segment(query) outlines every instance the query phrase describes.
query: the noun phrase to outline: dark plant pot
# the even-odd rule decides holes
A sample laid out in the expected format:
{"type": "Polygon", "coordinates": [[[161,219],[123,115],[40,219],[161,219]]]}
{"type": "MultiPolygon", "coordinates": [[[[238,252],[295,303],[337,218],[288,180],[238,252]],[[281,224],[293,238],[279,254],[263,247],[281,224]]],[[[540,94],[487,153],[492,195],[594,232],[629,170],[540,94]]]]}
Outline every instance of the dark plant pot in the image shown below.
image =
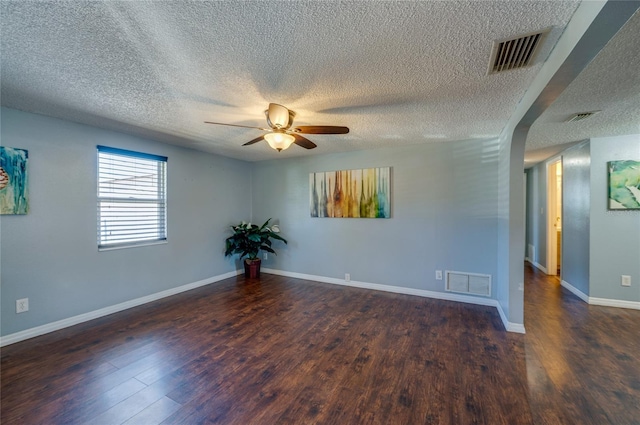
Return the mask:
{"type": "Polygon", "coordinates": [[[259,259],[252,260],[248,259],[245,259],[244,262],[245,277],[252,279],[260,278],[260,272],[261,260],[259,259]]]}

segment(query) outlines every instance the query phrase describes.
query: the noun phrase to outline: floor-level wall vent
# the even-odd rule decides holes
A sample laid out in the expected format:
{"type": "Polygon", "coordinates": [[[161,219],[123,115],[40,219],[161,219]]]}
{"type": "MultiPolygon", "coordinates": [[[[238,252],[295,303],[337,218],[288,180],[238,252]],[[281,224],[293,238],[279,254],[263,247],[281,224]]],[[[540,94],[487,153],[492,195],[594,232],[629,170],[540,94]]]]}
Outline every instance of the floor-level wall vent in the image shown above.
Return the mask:
{"type": "Polygon", "coordinates": [[[474,295],[487,296],[491,296],[491,275],[451,271],[446,271],[445,290],[452,292],[465,293],[474,295]]]}

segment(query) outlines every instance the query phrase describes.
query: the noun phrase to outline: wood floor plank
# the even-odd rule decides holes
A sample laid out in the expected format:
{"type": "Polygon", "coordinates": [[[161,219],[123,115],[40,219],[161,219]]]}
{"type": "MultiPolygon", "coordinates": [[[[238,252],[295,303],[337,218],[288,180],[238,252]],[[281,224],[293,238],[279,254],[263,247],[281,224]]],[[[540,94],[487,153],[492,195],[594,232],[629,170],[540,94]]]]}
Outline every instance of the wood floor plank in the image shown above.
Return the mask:
{"type": "Polygon", "coordinates": [[[125,425],[158,425],[174,412],[180,408],[180,405],[167,397],[163,397],[143,410],[122,424],[125,425]]]}
{"type": "Polygon", "coordinates": [[[526,335],[506,333],[495,308],[338,286],[265,274],[260,281],[236,277],[1,349],[0,420],[3,424],[98,424],[102,423],[185,424],[455,424],[526,425],[530,424],[639,425],[640,412],[640,312],[587,305],[562,288],[556,278],[547,277],[526,265],[525,306],[526,335]]]}
{"type": "Polygon", "coordinates": [[[132,418],[166,396],[167,389],[164,385],[158,384],[148,386],[132,395],[96,417],[88,420],[88,424],[104,425],[121,424],[132,418]]]}

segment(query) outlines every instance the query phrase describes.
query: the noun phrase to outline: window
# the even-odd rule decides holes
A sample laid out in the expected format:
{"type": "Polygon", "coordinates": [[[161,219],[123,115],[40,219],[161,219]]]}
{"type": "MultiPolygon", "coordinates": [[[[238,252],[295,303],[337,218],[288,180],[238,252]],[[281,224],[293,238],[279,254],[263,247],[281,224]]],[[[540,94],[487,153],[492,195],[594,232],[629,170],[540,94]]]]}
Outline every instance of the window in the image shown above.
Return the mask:
{"type": "Polygon", "coordinates": [[[166,222],[166,157],[147,154],[102,146],[98,146],[98,186],[97,190],[98,200],[98,249],[106,249],[158,243],[167,239],[166,222]]]}

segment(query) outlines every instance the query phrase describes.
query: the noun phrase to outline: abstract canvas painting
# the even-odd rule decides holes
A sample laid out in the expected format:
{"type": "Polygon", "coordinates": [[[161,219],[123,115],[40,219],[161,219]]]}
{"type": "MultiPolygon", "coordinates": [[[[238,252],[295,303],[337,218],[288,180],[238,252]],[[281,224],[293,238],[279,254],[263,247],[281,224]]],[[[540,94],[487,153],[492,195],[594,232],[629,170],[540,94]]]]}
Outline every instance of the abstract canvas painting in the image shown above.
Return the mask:
{"type": "Polygon", "coordinates": [[[0,214],[27,214],[29,206],[28,203],[28,176],[27,171],[28,151],[20,149],[5,147],[0,147],[0,214]]]}
{"type": "Polygon", "coordinates": [[[390,167],[361,169],[310,173],[310,209],[311,217],[346,218],[390,218],[390,167]]]}
{"type": "Polygon", "coordinates": [[[608,204],[610,210],[640,210],[640,161],[630,160],[621,160],[617,161],[612,161],[608,163],[609,188],[609,200],[608,204]]]}

